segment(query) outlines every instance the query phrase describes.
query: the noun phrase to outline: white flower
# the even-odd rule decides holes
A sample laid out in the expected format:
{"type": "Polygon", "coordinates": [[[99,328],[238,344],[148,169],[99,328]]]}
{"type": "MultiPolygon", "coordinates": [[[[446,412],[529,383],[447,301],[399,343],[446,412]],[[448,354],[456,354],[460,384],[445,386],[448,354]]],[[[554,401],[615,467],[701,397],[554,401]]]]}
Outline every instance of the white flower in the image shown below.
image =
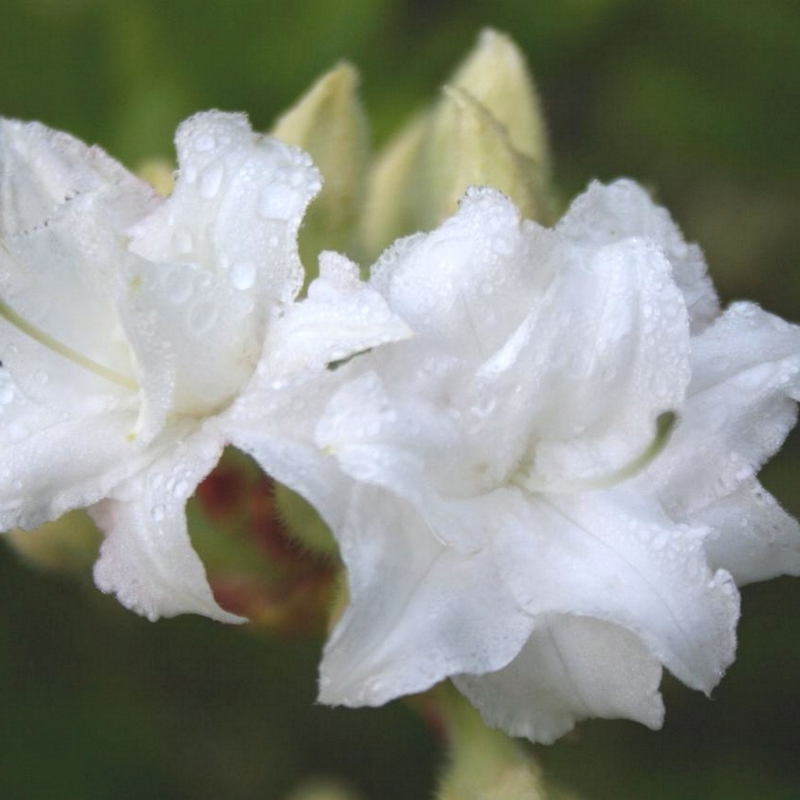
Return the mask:
{"type": "Polygon", "coordinates": [[[401,240],[386,252],[373,270],[372,283],[416,333],[413,339],[380,347],[345,369],[349,380],[334,395],[316,428],[316,440],[351,480],[341,508],[330,517],[349,570],[350,603],[326,647],[321,670],[321,699],[331,704],[374,705],[421,690],[450,675],[492,726],[549,743],[587,716],[628,717],[658,728],[664,713],[658,689],[663,665],[690,687],[710,692],[733,659],[739,606],[735,582],[800,571],[800,530],[753,477],[761,464],[777,449],[793,422],[800,383],[800,330],[744,303],[721,313],[699,249],[686,244],[668,215],[631,181],[605,187],[594,183],[553,230],[520,220],[512,202],[492,190],[471,190],[457,214],[432,233],[401,240]]]}
{"type": "Polygon", "coordinates": [[[192,611],[231,622],[238,619],[217,606],[186,531],[185,502],[230,442],[249,450],[286,452],[297,393],[313,403],[327,363],[407,332],[390,314],[381,298],[358,281],[354,264],[328,255],[306,301],[293,302],[304,280],[295,238],[306,206],[321,184],[308,155],[251,131],[245,116],[210,111],[183,122],[176,135],[179,169],[174,194],[164,200],[101,151],[35,123],[0,121],[0,529],[36,526],[76,507],[87,507],[106,535],[94,576],[100,589],[116,593],[122,603],[152,619],[192,611]]]}

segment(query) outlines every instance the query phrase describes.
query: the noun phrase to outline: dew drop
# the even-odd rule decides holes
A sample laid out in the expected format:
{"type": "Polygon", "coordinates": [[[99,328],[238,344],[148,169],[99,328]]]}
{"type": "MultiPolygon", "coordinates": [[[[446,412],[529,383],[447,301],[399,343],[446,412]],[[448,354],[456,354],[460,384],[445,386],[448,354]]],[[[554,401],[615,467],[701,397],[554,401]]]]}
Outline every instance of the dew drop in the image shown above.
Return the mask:
{"type": "Polygon", "coordinates": [[[741,482],[745,481],[752,477],[753,471],[751,467],[747,466],[743,466],[735,473],[734,477],[736,481],[741,482]]]}
{"type": "Polygon", "coordinates": [[[279,184],[273,184],[266,190],[262,194],[259,200],[258,207],[259,214],[264,218],[269,220],[278,219],[286,219],[293,204],[293,193],[287,186],[279,184]]]}
{"type": "Polygon", "coordinates": [[[503,236],[497,236],[493,238],[491,245],[492,250],[499,255],[504,256],[508,256],[512,254],[514,249],[514,243],[509,237],[503,236]]]}
{"type": "Polygon", "coordinates": [[[181,498],[188,495],[190,488],[189,482],[183,480],[178,481],[173,490],[173,493],[176,498],[181,498]]]}
{"type": "Polygon", "coordinates": [[[150,509],[152,521],[158,522],[162,521],[165,517],[166,513],[165,509],[163,505],[156,505],[150,509]]]}
{"type": "Polygon", "coordinates": [[[252,288],[255,283],[256,275],[256,268],[254,263],[250,261],[235,262],[230,269],[230,280],[232,285],[237,289],[242,291],[252,288]]]}
{"type": "Polygon", "coordinates": [[[197,171],[195,167],[191,165],[180,171],[179,178],[180,178],[187,183],[190,184],[194,183],[197,179],[197,171]]]}
{"type": "Polygon", "coordinates": [[[484,417],[490,414],[496,408],[496,397],[489,397],[483,398],[474,404],[471,409],[472,413],[476,416],[480,417],[484,417]]]}
{"type": "Polygon", "coordinates": [[[201,336],[209,332],[214,326],[217,320],[218,314],[217,308],[211,302],[199,302],[190,309],[188,315],[188,324],[190,332],[197,336],[201,336]]]}
{"type": "Polygon", "coordinates": [[[213,199],[217,194],[221,186],[224,175],[224,168],[220,163],[209,168],[202,174],[200,188],[200,192],[203,197],[207,199],[213,199]]]}
{"type": "Polygon", "coordinates": [[[194,290],[193,284],[187,269],[176,267],[168,272],[165,279],[165,287],[167,295],[171,302],[177,305],[184,303],[190,298],[194,290]]]}

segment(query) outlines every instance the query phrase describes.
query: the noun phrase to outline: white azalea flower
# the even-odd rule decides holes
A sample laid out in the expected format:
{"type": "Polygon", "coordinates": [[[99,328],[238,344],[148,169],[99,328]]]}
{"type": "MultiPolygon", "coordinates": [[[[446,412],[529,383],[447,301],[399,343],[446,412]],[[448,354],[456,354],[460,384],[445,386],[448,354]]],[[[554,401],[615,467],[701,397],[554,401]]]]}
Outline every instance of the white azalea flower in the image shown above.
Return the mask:
{"type": "Polygon", "coordinates": [[[304,152],[252,132],[245,116],[209,111],[183,122],[176,136],[179,166],[174,194],[164,200],[101,151],[36,123],[0,121],[0,528],[33,527],[76,507],[87,507],[106,535],[94,575],[100,589],[116,593],[123,604],[153,619],[191,611],[232,622],[238,619],[217,606],[186,531],[185,502],[230,441],[244,449],[285,453],[298,393],[313,403],[326,362],[406,334],[406,328],[389,313],[382,298],[358,282],[354,264],[328,256],[307,300],[294,302],[304,279],[295,241],[305,207],[320,187],[319,175],[304,152]],[[350,316],[342,317],[342,303],[350,303],[350,316]]]}
{"type": "Polygon", "coordinates": [[[471,190],[457,214],[432,233],[402,239],[386,252],[373,270],[372,284],[415,332],[415,338],[381,347],[344,369],[349,380],[334,395],[316,428],[317,441],[350,480],[345,506],[332,521],[349,571],[350,603],[324,651],[320,698],[331,704],[375,705],[421,690],[450,675],[492,726],[549,743],[587,716],[628,717],[658,728],[664,713],[658,689],[663,665],[690,687],[710,692],[733,659],[739,604],[735,582],[800,571],[800,531],[758,484],[754,473],[781,443],[793,421],[800,384],[800,329],[743,303],[721,314],[699,250],[685,243],[673,222],[634,184],[624,180],[607,187],[594,183],[553,230],[520,220],[512,202],[492,190],[471,190]]]}

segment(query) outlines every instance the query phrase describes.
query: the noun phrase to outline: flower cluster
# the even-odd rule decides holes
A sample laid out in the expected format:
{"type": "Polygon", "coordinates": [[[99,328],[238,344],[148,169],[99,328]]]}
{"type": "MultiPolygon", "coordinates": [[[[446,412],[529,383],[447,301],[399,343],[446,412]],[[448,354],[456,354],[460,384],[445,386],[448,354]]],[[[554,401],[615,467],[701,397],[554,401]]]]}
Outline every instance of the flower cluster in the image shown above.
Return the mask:
{"type": "MultiPolygon", "coordinates": [[[[421,121],[363,190],[381,195],[356,222],[331,197],[315,211],[325,226],[369,227],[363,250],[377,249],[378,232],[429,229],[394,241],[377,260],[365,281],[348,257],[325,251],[305,293],[297,236],[308,204],[321,187],[321,177],[304,151],[253,131],[243,115],[209,112],[187,119],[177,132],[178,169],[174,191],[165,199],[102,152],[35,123],[0,122],[0,529],[32,528],[76,508],[86,508],[105,536],[94,573],[98,587],[149,619],[189,612],[240,622],[217,604],[187,532],[185,504],[230,442],[314,506],[333,532],[347,572],[349,601],[324,650],[319,697],[330,704],[376,705],[450,678],[490,724],[535,741],[551,742],[585,716],[628,717],[658,728],[664,714],[658,686],[663,666],[691,687],[710,692],[734,657],[739,585],[783,573],[800,573],[800,527],[760,485],[755,475],[792,428],[800,395],[800,330],[746,302],[721,310],[698,247],[686,243],[667,213],[632,181],[590,185],[552,228],[541,224],[552,204],[541,190],[548,160],[531,143],[543,136],[530,107],[522,141],[472,85],[469,65],[456,76],[445,107],[421,121]],[[398,211],[412,178],[431,175],[424,143],[462,135],[467,129],[497,164],[463,156],[438,175],[423,218],[409,224],[410,205],[398,211]],[[452,216],[453,193],[480,182],[501,188],[469,188],[452,216]],[[399,187],[396,151],[410,164],[399,187]]],[[[285,141],[312,124],[307,113],[280,122],[285,141]]]]}

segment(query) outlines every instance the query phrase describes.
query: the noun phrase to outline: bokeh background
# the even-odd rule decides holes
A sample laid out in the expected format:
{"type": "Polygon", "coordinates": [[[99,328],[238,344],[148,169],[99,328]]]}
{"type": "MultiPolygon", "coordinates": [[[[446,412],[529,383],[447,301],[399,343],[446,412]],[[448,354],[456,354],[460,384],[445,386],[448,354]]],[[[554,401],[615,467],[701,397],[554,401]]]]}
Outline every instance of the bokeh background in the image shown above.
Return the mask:
{"type": "MultiPolygon", "coordinates": [[[[511,33],[523,48],[535,74],[550,125],[559,193],[567,199],[594,177],[629,175],[648,185],[671,210],[688,236],[702,243],[721,294],[727,300],[747,296],[793,321],[800,321],[800,10],[797,0],[492,0],[303,0],[3,0],[0,6],[0,115],[37,119],[101,145],[133,168],[148,156],[172,157],[171,140],[176,123],[194,111],[211,107],[247,111],[256,127],[266,128],[320,73],[344,58],[359,66],[376,145],[434,93],[486,24],[511,33]]],[[[283,798],[310,776],[333,776],[356,788],[366,800],[413,800],[430,797],[440,755],[438,744],[411,710],[399,703],[381,710],[331,710],[313,704],[318,641],[278,642],[193,617],[148,624],[95,591],[86,576],[76,579],[34,570],[4,546],[0,552],[0,798],[268,798],[283,798]]],[[[667,678],[664,687],[668,712],[662,733],[624,722],[590,722],[539,755],[551,777],[595,800],[682,798],[788,800],[800,795],[800,581],[785,578],[744,590],[739,657],[710,701],[667,678]]],[[[800,515],[800,439],[796,436],[765,471],[764,480],[788,508],[800,515]]]]}

